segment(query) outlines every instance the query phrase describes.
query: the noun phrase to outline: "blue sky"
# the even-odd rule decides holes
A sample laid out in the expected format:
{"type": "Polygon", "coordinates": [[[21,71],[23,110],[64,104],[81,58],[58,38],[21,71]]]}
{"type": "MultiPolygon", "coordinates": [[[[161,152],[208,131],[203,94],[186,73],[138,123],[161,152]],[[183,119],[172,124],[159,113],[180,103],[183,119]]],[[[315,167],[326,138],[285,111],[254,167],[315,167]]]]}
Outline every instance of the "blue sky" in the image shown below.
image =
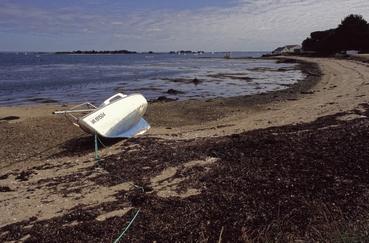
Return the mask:
{"type": "Polygon", "coordinates": [[[41,51],[84,50],[101,50],[124,49],[140,51],[165,51],[185,49],[212,51],[242,50],[246,51],[269,50],[281,45],[300,43],[313,31],[336,27],[342,18],[351,13],[361,14],[369,21],[369,0],[363,0],[118,0],[0,0],[0,51],[41,51]]]}

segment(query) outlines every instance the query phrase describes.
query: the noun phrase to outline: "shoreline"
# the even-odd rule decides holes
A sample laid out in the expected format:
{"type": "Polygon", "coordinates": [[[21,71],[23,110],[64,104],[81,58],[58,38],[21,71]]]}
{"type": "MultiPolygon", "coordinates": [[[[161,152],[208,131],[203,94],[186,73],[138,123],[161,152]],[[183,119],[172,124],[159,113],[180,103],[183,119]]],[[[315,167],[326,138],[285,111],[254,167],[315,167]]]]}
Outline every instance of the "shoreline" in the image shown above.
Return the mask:
{"type": "MultiPolygon", "coordinates": [[[[192,100],[161,102],[154,102],[149,105],[146,118],[154,124],[152,125],[163,126],[188,126],[199,125],[228,117],[229,115],[233,115],[236,111],[245,109],[256,110],[261,106],[272,104],[288,100],[297,100],[303,93],[307,92],[318,83],[321,79],[322,74],[318,64],[305,60],[296,60],[299,66],[298,68],[306,75],[306,78],[286,88],[286,89],[257,94],[223,98],[221,97],[212,99],[192,100]],[[200,117],[196,114],[201,114],[201,117],[200,117]],[[172,115],[175,115],[174,120],[172,115]]],[[[288,57],[281,57],[284,59],[292,59],[288,57]]],[[[280,60],[281,58],[271,58],[275,60],[280,60]]]]}
{"type": "MultiPolygon", "coordinates": [[[[316,84],[320,79],[321,73],[318,64],[306,61],[297,61],[297,65],[296,70],[300,70],[306,77],[298,82],[288,86],[287,88],[280,90],[266,92],[248,95],[227,97],[205,98],[182,100],[166,100],[162,101],[158,100],[149,100],[149,106],[170,106],[171,103],[188,105],[191,106],[195,103],[213,103],[216,105],[220,104],[229,105],[234,105],[240,101],[244,102],[244,105],[255,105],[266,104],[273,101],[277,96],[281,99],[292,99],[297,97],[302,92],[307,91],[316,84]]],[[[40,102],[21,104],[0,105],[0,119],[10,114],[14,110],[13,114],[18,114],[22,115],[23,111],[26,111],[33,109],[37,113],[27,115],[27,112],[24,115],[25,118],[42,116],[47,116],[48,114],[42,112],[43,109],[48,112],[55,108],[68,107],[75,105],[74,103],[69,103],[54,101],[48,102],[40,102]]],[[[255,59],[266,59],[271,60],[292,59],[288,57],[274,58],[265,58],[261,57],[255,59]]],[[[44,99],[48,101],[48,97],[44,99]]]]}
{"type": "MultiPolygon", "coordinates": [[[[365,96],[359,92],[360,83],[364,83],[367,75],[366,65],[348,60],[341,60],[326,58],[306,58],[286,56],[272,59],[292,59],[298,62],[299,68],[306,75],[305,79],[283,90],[259,94],[225,98],[163,102],[150,102],[145,117],[153,127],[146,136],[157,136],[162,138],[187,139],[196,137],[221,136],[239,132],[272,126],[311,121],[323,115],[327,115],[344,110],[349,110],[366,101],[365,96]],[[364,80],[354,83],[346,82],[347,76],[356,76],[356,72],[365,72],[357,77],[364,80]],[[344,72],[334,73],[342,67],[346,67],[344,72]],[[340,83],[338,90],[335,83],[336,78],[340,83]],[[361,94],[350,94],[349,89],[361,94]],[[353,101],[346,101],[346,96],[353,101]],[[354,101],[362,99],[362,102],[354,101]],[[354,69],[359,67],[360,71],[354,69]]],[[[9,121],[9,123],[16,123],[31,119],[36,120],[42,117],[41,123],[48,127],[47,120],[65,126],[63,117],[58,117],[51,115],[52,111],[59,109],[65,109],[65,105],[50,103],[52,104],[38,104],[0,107],[0,117],[19,116],[18,120],[9,121]]]]}

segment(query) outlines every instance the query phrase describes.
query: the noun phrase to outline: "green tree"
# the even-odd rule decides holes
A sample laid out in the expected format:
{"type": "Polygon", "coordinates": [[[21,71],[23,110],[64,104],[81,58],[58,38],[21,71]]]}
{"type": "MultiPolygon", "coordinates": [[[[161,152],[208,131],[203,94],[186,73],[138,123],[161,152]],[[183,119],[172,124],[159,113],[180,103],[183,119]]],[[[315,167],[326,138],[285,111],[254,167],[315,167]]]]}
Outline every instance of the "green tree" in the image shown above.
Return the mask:
{"type": "Polygon", "coordinates": [[[365,52],[369,51],[369,24],[361,15],[357,15],[351,14],[343,19],[336,29],[332,29],[324,31],[319,31],[311,33],[310,37],[305,40],[302,45],[304,50],[310,51],[314,51],[320,54],[327,55],[333,54],[338,52],[352,49],[361,51],[365,52]]]}

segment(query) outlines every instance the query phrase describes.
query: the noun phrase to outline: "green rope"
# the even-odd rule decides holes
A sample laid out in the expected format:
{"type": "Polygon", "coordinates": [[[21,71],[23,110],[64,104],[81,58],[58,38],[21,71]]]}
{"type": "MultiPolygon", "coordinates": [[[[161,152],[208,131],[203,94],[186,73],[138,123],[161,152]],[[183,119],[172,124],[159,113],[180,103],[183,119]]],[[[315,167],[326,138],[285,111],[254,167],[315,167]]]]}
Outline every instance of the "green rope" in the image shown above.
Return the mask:
{"type": "Polygon", "coordinates": [[[124,230],[119,236],[113,243],[118,243],[124,235],[131,225],[137,216],[140,211],[140,209],[138,209],[136,213],[132,219],[124,230]]]}
{"type": "Polygon", "coordinates": [[[107,147],[100,139],[97,135],[97,138],[100,144],[105,148],[107,147]]]}
{"type": "Polygon", "coordinates": [[[95,134],[95,158],[98,162],[100,159],[98,152],[98,137],[96,133],[95,134]]]}

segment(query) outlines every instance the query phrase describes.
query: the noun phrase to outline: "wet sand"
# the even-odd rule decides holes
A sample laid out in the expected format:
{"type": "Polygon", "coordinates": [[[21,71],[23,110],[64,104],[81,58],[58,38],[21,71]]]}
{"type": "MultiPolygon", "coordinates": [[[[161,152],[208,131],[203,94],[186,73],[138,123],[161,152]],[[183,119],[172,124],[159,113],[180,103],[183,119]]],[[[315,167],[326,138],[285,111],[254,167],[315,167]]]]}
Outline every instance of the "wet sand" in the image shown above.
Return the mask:
{"type": "MultiPolygon", "coordinates": [[[[161,129],[153,129],[151,133],[157,135],[170,135],[174,133],[186,138],[227,135],[239,132],[262,128],[313,121],[319,117],[353,109],[359,104],[368,102],[369,82],[368,64],[358,62],[343,60],[318,58],[320,59],[310,59],[300,58],[300,60],[311,61],[318,63],[322,73],[321,81],[316,82],[317,71],[308,71],[314,75],[307,82],[307,89],[303,88],[288,95],[282,92],[282,94],[273,94],[263,100],[268,102],[252,103],[248,103],[247,97],[234,100],[219,101],[220,105],[211,106],[211,112],[218,107],[224,105],[226,112],[226,116],[214,117],[214,120],[203,124],[201,120],[198,120],[196,125],[181,126],[181,128],[168,131],[161,129]],[[223,127],[217,130],[218,125],[223,127]]],[[[202,110],[192,112],[187,112],[193,117],[197,117],[197,114],[202,114],[202,110]]],[[[171,125],[170,115],[167,120],[162,121],[159,125],[164,124],[171,125]]],[[[166,117],[162,112],[166,112],[166,109],[160,113],[164,120],[166,117]]],[[[179,106],[181,110],[187,108],[179,106]]]]}
{"type": "Polygon", "coordinates": [[[368,213],[365,208],[368,182],[367,167],[368,151],[365,147],[368,137],[367,106],[369,90],[369,67],[358,62],[333,59],[301,59],[318,64],[308,66],[305,71],[310,74],[307,80],[285,91],[262,95],[203,101],[188,101],[150,104],[147,118],[153,127],[148,134],[140,138],[121,141],[101,150],[102,161],[97,163],[94,158],[92,138],[59,117],[51,116],[52,111],[63,107],[52,105],[9,107],[0,107],[0,117],[19,116],[15,121],[0,121],[1,144],[0,185],[1,204],[0,240],[28,240],[46,241],[99,240],[112,242],[138,208],[142,210],[127,238],[131,241],[217,241],[222,227],[224,241],[276,239],[287,241],[303,239],[330,240],[344,233],[360,235],[365,232],[368,213]]]}

